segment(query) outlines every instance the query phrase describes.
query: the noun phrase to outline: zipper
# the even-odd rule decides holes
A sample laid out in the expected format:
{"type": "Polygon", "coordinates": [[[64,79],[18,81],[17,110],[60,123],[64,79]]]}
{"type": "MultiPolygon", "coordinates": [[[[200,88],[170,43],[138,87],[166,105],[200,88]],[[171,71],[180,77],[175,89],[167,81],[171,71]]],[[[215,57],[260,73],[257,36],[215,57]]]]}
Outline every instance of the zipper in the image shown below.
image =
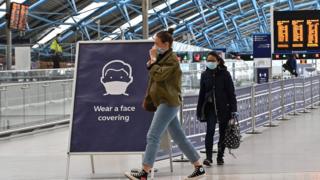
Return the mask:
{"type": "Polygon", "coordinates": [[[217,113],[216,101],[215,90],[215,86],[213,89],[213,97],[214,105],[215,115],[218,123],[219,123],[218,112],[217,113]]]}
{"type": "Polygon", "coordinates": [[[213,90],[213,98],[214,106],[215,114],[218,124],[219,122],[219,121],[217,109],[216,103],[215,88],[215,83],[216,85],[215,80],[216,76],[214,72],[213,77],[213,82],[214,80],[213,85],[214,83],[213,90]]]}

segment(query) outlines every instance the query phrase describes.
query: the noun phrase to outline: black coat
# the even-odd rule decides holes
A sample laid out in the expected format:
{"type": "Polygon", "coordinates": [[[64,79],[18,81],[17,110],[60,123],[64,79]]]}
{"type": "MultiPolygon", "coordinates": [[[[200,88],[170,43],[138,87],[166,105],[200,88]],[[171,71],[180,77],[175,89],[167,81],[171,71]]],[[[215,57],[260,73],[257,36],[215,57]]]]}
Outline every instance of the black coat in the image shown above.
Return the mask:
{"type": "Polygon", "coordinates": [[[211,70],[207,68],[201,75],[200,86],[197,108],[197,116],[200,121],[206,121],[208,111],[213,111],[218,110],[214,113],[218,116],[219,121],[228,121],[231,117],[231,112],[237,112],[237,104],[234,85],[230,74],[227,70],[226,66],[222,65],[218,65],[217,69],[211,70]],[[211,100],[215,98],[215,101],[211,100]]]}

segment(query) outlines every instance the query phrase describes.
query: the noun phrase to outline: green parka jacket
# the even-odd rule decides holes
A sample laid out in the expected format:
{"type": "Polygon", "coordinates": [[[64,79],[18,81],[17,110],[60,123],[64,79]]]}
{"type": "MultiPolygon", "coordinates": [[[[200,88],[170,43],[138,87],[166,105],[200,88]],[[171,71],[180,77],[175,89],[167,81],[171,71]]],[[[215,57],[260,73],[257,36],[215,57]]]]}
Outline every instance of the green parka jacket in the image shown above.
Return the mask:
{"type": "Polygon", "coordinates": [[[148,66],[149,72],[149,80],[148,84],[147,95],[154,105],[158,106],[162,103],[175,107],[181,105],[181,80],[182,72],[180,68],[179,62],[177,60],[176,54],[172,52],[172,49],[169,49],[164,55],[163,57],[158,57],[156,62],[149,67],[148,66]]]}

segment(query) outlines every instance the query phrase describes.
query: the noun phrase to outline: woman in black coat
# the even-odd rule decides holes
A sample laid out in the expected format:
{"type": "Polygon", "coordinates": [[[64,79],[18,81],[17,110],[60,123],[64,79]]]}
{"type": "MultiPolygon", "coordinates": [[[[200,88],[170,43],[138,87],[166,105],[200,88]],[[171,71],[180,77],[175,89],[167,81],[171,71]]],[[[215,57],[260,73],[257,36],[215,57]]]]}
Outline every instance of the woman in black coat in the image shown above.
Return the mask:
{"type": "Polygon", "coordinates": [[[230,119],[237,114],[237,104],[234,86],[230,73],[227,71],[227,67],[224,64],[224,60],[215,52],[210,52],[208,55],[206,64],[207,68],[201,75],[199,96],[197,108],[197,116],[200,121],[207,123],[207,128],[205,140],[206,158],[203,163],[208,166],[211,166],[212,160],[213,137],[214,137],[216,123],[220,124],[219,125],[219,138],[218,147],[217,164],[221,165],[225,164],[223,159],[225,148],[224,141],[226,128],[230,119]]]}

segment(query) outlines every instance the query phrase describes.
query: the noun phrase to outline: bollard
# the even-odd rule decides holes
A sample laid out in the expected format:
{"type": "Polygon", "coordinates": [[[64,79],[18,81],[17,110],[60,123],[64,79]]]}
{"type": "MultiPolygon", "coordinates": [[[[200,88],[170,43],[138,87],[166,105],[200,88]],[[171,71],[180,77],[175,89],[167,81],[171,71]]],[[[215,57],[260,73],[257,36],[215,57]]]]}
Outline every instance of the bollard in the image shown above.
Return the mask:
{"type": "Polygon", "coordinates": [[[2,92],[7,91],[6,87],[1,87],[0,90],[0,129],[5,129],[5,123],[2,118],[2,92]]]}
{"type": "Polygon", "coordinates": [[[306,109],[306,105],[305,90],[305,77],[303,77],[303,102],[304,106],[303,104],[304,107],[302,112],[301,110],[301,113],[307,113],[311,112],[306,109]]]}
{"type": "Polygon", "coordinates": [[[289,118],[285,116],[285,87],[284,89],[285,84],[285,80],[283,79],[282,78],[281,85],[281,111],[282,115],[281,118],[277,119],[283,121],[291,120],[289,118]]]}
{"type": "Polygon", "coordinates": [[[65,82],[64,82],[60,85],[62,85],[63,91],[63,118],[66,118],[66,99],[67,101],[66,94],[66,85],[69,85],[65,82]]]}
{"type": "Polygon", "coordinates": [[[252,131],[245,133],[248,134],[260,134],[262,133],[255,130],[256,122],[256,116],[255,118],[256,114],[255,103],[256,103],[255,96],[255,84],[252,84],[251,89],[251,106],[252,122],[252,131]]]}
{"type": "Polygon", "coordinates": [[[46,97],[46,92],[48,85],[49,87],[48,83],[44,83],[42,86],[44,89],[44,120],[46,123],[47,117],[47,113],[46,115],[47,111],[47,104],[46,100],[47,102],[46,97]]]}
{"type": "MultiPolygon", "coordinates": [[[[2,105],[3,107],[2,103],[3,95],[2,97],[2,92],[4,92],[8,91],[7,87],[5,86],[4,86],[0,88],[0,130],[1,128],[6,129],[6,125],[5,125],[7,121],[7,128],[8,130],[10,126],[9,123],[8,119],[6,122],[4,119],[2,119],[3,112],[2,114],[2,105]]],[[[3,96],[6,97],[6,94],[3,96]]],[[[4,107],[6,106],[5,104],[4,107]]]]}
{"type": "Polygon", "coordinates": [[[26,101],[25,92],[28,87],[29,87],[28,84],[25,84],[21,87],[22,93],[23,98],[22,96],[23,104],[23,124],[25,127],[26,123],[26,119],[25,121],[26,117],[26,101]]]}
{"type": "Polygon", "coordinates": [[[269,124],[264,125],[264,127],[277,127],[278,125],[272,123],[272,83],[270,82],[268,82],[269,88],[268,96],[268,100],[269,116],[269,124]]]}
{"type": "Polygon", "coordinates": [[[293,100],[294,98],[293,102],[294,100],[294,110],[290,115],[296,116],[300,114],[297,112],[296,105],[297,107],[296,100],[296,81],[295,77],[293,77],[293,81],[294,89],[293,88],[294,95],[293,100]]]}
{"type": "Polygon", "coordinates": [[[307,109],[316,109],[316,107],[314,107],[313,91],[313,77],[312,73],[310,73],[311,75],[310,80],[311,78],[310,88],[311,86],[311,106],[307,109]]]}

